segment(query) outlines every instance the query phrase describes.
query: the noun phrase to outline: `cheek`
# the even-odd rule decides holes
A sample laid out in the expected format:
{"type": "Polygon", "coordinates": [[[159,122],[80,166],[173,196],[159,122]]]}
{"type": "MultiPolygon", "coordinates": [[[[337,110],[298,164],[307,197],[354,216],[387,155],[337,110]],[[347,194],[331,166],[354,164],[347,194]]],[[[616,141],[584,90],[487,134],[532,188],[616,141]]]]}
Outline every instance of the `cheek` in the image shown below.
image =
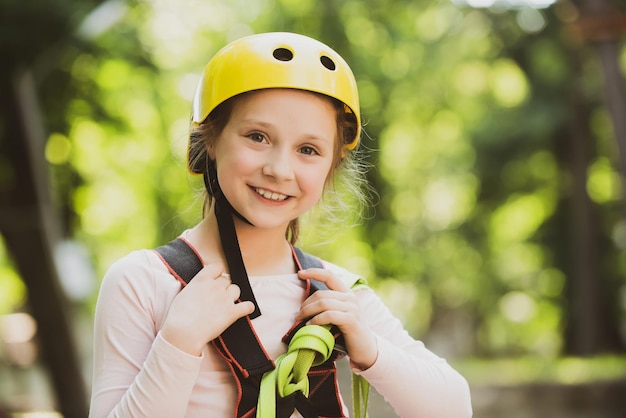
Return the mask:
{"type": "Polygon", "coordinates": [[[259,168],[259,158],[253,154],[244,150],[231,154],[227,162],[232,170],[243,173],[250,173],[259,168]]]}
{"type": "Polygon", "coordinates": [[[218,154],[217,162],[219,179],[226,182],[236,177],[241,177],[251,175],[258,167],[257,159],[253,158],[249,153],[241,152],[231,152],[225,153],[218,154]]]}
{"type": "Polygon", "coordinates": [[[320,196],[320,198],[328,184],[332,181],[332,172],[330,167],[319,167],[309,173],[308,177],[308,184],[311,190],[316,192],[320,196]]]}

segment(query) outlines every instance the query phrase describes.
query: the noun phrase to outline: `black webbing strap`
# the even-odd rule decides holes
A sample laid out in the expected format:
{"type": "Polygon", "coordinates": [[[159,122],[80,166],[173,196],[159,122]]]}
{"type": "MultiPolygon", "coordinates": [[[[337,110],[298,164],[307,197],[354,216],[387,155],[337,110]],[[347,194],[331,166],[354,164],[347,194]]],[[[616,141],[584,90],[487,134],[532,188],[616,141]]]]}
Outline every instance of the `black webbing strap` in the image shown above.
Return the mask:
{"type": "Polygon", "coordinates": [[[155,249],[168,269],[178,280],[187,284],[203,267],[202,261],[192,248],[186,242],[181,239],[175,239],[167,244],[155,249]]]}
{"type": "Polygon", "coordinates": [[[250,319],[257,318],[261,313],[251,287],[242,257],[233,219],[233,209],[225,198],[216,199],[215,211],[222,247],[229,269],[231,279],[234,284],[238,285],[241,291],[240,298],[243,301],[252,301],[256,309],[249,315],[250,319]]]}
{"type": "MultiPolygon", "coordinates": [[[[292,247],[295,255],[295,260],[298,265],[300,269],[317,268],[323,268],[322,262],[316,257],[310,254],[304,252],[300,249],[296,247],[292,247]]],[[[319,290],[328,289],[328,288],[324,283],[314,280],[310,281],[316,283],[315,290],[319,290]]]]}

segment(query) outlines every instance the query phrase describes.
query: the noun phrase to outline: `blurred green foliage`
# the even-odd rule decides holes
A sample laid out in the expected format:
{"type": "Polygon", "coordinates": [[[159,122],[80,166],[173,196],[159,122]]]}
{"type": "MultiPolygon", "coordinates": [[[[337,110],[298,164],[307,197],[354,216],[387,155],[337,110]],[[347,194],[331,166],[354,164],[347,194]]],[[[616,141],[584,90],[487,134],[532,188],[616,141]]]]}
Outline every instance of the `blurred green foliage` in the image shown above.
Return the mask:
{"type": "Polygon", "coordinates": [[[511,359],[492,359],[488,360],[468,359],[455,362],[454,366],[475,385],[496,385],[513,386],[523,384],[552,383],[560,383],[571,385],[602,381],[619,381],[626,373],[626,358],[613,356],[600,356],[593,358],[566,357],[557,359],[549,359],[534,357],[526,357],[511,359]]]}
{"type": "MultiPolygon", "coordinates": [[[[570,90],[575,83],[590,106],[594,157],[588,169],[587,191],[601,212],[603,235],[609,243],[598,277],[618,277],[616,287],[624,289],[626,226],[619,213],[622,198],[610,122],[601,101],[601,83],[593,59],[584,60],[578,73],[571,52],[579,47],[566,33],[577,12],[567,0],[546,9],[478,9],[444,0],[403,1],[203,0],[110,0],[81,22],[63,48],[57,44],[46,62],[34,60],[49,137],[44,151],[50,167],[57,206],[63,215],[66,234],[86,244],[99,277],[113,261],[129,252],[165,242],[199,220],[201,182],[185,171],[185,153],[190,101],[200,71],[217,49],[232,39],[255,32],[283,30],[305,33],[331,45],[351,64],[360,87],[367,157],[374,167],[368,176],[378,195],[367,219],[355,227],[327,232],[311,225],[304,233],[303,246],[366,277],[414,335],[427,341],[434,350],[451,356],[557,355],[563,350],[568,276],[556,254],[569,243],[558,232],[564,215],[560,208],[574,188],[558,144],[572,123],[570,90]]],[[[10,311],[24,302],[24,288],[10,269],[5,254],[0,251],[0,313],[10,311]]],[[[622,300],[617,316],[625,314],[622,300]]]]}

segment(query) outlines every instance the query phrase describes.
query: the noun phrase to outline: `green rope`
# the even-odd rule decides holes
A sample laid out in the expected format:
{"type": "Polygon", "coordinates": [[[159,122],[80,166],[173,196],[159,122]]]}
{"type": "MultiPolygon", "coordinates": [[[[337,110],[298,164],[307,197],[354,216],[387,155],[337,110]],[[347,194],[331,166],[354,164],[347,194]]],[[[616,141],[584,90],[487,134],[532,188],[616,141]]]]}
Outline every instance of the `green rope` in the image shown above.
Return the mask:
{"type": "MultiPolygon", "coordinates": [[[[298,330],[290,342],[287,352],[279,356],[275,362],[275,369],[264,374],[261,381],[256,414],[256,418],[276,418],[276,393],[284,398],[300,390],[307,398],[309,394],[309,384],[308,373],[311,367],[322,364],[330,358],[334,347],[335,340],[330,331],[331,326],[307,325],[298,330]]],[[[369,384],[363,377],[352,374],[352,383],[354,418],[368,418],[368,412],[369,384]],[[363,416],[361,411],[363,406],[363,416]]]]}
{"type": "Polygon", "coordinates": [[[300,390],[305,396],[309,396],[309,387],[308,372],[310,368],[324,363],[331,356],[335,340],[329,330],[331,325],[322,326],[316,325],[307,325],[298,330],[289,344],[288,351],[277,358],[275,362],[275,369],[264,374],[261,381],[256,418],[276,418],[276,392],[280,397],[285,397],[300,390]]]}
{"type": "MultiPolygon", "coordinates": [[[[322,364],[330,358],[333,350],[335,341],[333,336],[330,332],[331,325],[307,325],[298,330],[290,342],[287,352],[278,357],[275,362],[275,369],[264,374],[261,380],[256,414],[256,418],[276,418],[276,393],[282,397],[286,397],[300,390],[307,398],[309,394],[309,386],[308,373],[311,367],[322,364]]],[[[364,378],[352,373],[352,387],[354,418],[368,418],[368,412],[369,384],[364,378]]],[[[367,287],[366,282],[360,278],[350,284],[352,289],[367,287]]]]}
{"type": "Polygon", "coordinates": [[[361,415],[364,418],[368,418],[368,411],[369,389],[370,386],[366,379],[361,376],[352,373],[352,395],[354,414],[354,418],[361,418],[361,415]],[[363,416],[361,413],[361,406],[363,409],[363,416]]]}

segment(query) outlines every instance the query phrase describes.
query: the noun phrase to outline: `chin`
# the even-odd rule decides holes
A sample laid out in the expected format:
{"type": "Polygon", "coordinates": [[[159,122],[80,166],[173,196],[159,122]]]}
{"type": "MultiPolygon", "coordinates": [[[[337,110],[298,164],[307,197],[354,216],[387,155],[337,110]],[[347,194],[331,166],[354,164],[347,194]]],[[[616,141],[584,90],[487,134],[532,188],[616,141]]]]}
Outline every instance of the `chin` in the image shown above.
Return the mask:
{"type": "Polygon", "coordinates": [[[286,231],[290,221],[286,222],[277,222],[276,219],[268,219],[268,217],[252,216],[247,217],[245,214],[241,214],[253,225],[250,225],[239,219],[235,218],[237,222],[243,225],[260,229],[267,230],[279,230],[283,232],[286,231]]]}

